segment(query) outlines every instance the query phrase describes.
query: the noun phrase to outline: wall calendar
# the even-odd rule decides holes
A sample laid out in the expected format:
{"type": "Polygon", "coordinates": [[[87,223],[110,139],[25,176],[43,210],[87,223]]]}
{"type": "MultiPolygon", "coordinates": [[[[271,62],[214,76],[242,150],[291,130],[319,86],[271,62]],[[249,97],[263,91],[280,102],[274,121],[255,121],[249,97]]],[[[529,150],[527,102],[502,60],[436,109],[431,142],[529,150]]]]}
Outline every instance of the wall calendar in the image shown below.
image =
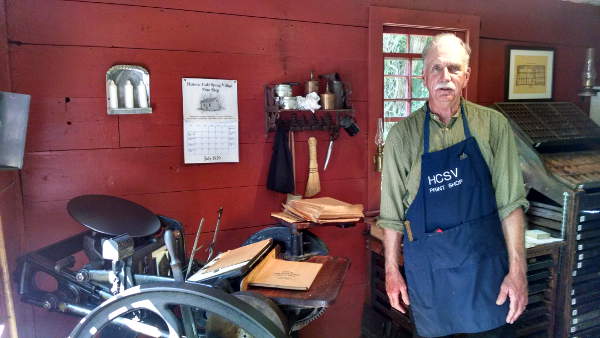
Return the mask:
{"type": "Polygon", "coordinates": [[[190,78],[182,78],[183,116],[183,134],[184,160],[185,164],[202,163],[239,162],[239,126],[237,92],[237,80],[190,78]]]}

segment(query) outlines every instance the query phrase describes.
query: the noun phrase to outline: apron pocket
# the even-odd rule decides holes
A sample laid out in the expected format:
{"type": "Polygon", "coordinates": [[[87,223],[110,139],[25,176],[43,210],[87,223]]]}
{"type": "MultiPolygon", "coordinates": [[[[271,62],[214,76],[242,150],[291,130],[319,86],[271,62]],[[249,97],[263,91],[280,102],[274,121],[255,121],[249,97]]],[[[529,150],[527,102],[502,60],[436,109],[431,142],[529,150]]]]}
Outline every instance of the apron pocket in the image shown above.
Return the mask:
{"type": "Polygon", "coordinates": [[[427,248],[424,252],[434,270],[441,269],[445,269],[458,267],[462,265],[467,261],[474,249],[474,243],[469,233],[470,228],[466,223],[441,232],[437,233],[426,234],[423,239],[427,244],[427,248]]]}
{"type": "Polygon", "coordinates": [[[429,263],[434,270],[441,269],[457,268],[465,264],[473,264],[478,262],[484,257],[494,256],[504,253],[506,249],[500,221],[496,212],[495,213],[476,220],[464,223],[451,228],[442,232],[429,233],[424,236],[422,240],[422,254],[426,256],[429,263]]]}

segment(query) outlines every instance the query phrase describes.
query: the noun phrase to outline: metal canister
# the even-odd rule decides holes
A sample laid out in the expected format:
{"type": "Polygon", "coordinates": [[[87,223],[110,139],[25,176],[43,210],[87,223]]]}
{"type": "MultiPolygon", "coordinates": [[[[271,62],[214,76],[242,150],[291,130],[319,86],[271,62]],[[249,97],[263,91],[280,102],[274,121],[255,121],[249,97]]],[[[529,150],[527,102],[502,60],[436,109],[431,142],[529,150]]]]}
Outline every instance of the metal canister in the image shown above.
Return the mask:
{"type": "Polygon", "coordinates": [[[313,92],[318,93],[319,89],[319,81],[314,79],[314,75],[312,71],[310,75],[310,80],[306,82],[306,88],[305,86],[306,92],[306,94],[308,94],[313,92]]]}
{"type": "Polygon", "coordinates": [[[329,87],[329,83],[327,83],[325,93],[324,93],[320,95],[321,99],[321,102],[323,109],[335,109],[335,95],[330,91],[329,87]]]}
{"type": "Polygon", "coordinates": [[[288,97],[292,96],[292,89],[291,85],[287,84],[279,84],[274,87],[275,92],[275,95],[278,97],[288,97]]]}

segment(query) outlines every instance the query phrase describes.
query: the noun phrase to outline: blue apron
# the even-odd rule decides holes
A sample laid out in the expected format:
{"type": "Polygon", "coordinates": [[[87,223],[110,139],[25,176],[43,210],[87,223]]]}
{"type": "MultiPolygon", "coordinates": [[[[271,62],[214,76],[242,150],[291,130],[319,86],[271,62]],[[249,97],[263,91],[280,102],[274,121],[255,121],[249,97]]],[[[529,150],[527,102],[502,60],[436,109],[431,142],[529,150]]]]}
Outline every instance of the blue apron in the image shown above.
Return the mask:
{"type": "Polygon", "coordinates": [[[408,209],[406,218],[412,231],[412,242],[405,236],[403,253],[412,314],[419,336],[434,337],[460,333],[471,333],[487,331],[504,325],[509,306],[507,301],[501,307],[495,304],[502,282],[508,271],[507,253],[489,169],[469,128],[462,103],[461,112],[465,136],[465,140],[440,151],[429,152],[430,112],[427,104],[424,125],[424,149],[422,157],[420,186],[414,201],[408,209]]]}

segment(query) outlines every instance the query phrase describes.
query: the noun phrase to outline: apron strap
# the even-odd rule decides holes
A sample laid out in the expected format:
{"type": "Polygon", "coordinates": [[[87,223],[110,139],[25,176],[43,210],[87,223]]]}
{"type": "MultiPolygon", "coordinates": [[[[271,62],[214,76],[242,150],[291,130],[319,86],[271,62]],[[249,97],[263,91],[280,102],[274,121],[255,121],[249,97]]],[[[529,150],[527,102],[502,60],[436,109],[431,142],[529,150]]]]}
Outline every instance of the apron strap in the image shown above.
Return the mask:
{"type": "Polygon", "coordinates": [[[472,136],[471,133],[467,120],[466,113],[464,107],[464,105],[461,101],[461,113],[464,131],[465,137],[465,139],[469,138],[472,136]]]}
{"type": "MultiPolygon", "coordinates": [[[[425,104],[426,108],[426,114],[424,122],[424,135],[423,133],[424,140],[423,145],[424,143],[424,153],[429,153],[430,145],[430,115],[431,115],[429,107],[428,102],[425,104]]],[[[464,129],[465,139],[472,137],[468,124],[464,108],[464,104],[461,102],[460,106],[461,108],[461,115],[464,129]]]]}

